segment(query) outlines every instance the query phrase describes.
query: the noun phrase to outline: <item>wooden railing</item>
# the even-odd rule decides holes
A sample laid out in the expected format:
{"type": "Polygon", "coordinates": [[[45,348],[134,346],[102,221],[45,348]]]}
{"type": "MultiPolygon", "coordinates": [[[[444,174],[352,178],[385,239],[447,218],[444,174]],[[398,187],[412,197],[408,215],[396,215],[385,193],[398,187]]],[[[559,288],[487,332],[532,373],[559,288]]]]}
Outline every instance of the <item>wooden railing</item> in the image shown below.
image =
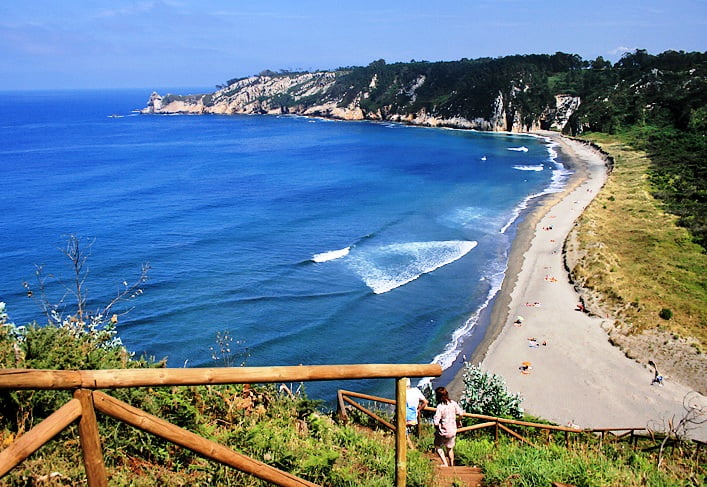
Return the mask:
{"type": "Polygon", "coordinates": [[[72,371],[56,370],[0,369],[0,389],[17,389],[72,390],[74,398],[0,452],[0,479],[77,419],[81,448],[89,487],[107,486],[107,478],[96,417],[96,411],[163,438],[207,458],[280,486],[317,486],[312,483],[253,459],[147,413],[98,390],[135,387],[270,383],[336,380],[396,378],[396,459],[395,486],[403,487],[406,482],[405,399],[406,378],[441,376],[441,366],[434,364],[359,364],[355,365],[334,365],[230,368],[81,370],[72,371]]]}
{"type": "MultiPolygon", "coordinates": [[[[600,442],[609,434],[619,438],[629,436],[634,443],[637,431],[648,431],[645,427],[585,429],[559,426],[508,419],[478,414],[464,413],[463,417],[476,419],[484,422],[462,427],[457,430],[457,434],[488,428],[494,428],[494,437],[498,441],[499,433],[503,432],[516,439],[532,446],[536,446],[531,441],[509,428],[509,425],[523,426],[545,431],[549,442],[550,432],[564,432],[566,444],[569,445],[571,434],[578,434],[589,433],[600,434],[600,442]]],[[[395,405],[397,401],[389,399],[345,390],[339,390],[337,395],[338,401],[338,414],[344,421],[348,419],[347,405],[365,414],[386,428],[394,430],[394,426],[388,421],[381,417],[381,415],[357,402],[353,398],[389,405],[395,405]]],[[[426,407],[425,411],[434,412],[436,408],[426,407]]],[[[418,420],[418,427],[422,424],[418,420]]]]}

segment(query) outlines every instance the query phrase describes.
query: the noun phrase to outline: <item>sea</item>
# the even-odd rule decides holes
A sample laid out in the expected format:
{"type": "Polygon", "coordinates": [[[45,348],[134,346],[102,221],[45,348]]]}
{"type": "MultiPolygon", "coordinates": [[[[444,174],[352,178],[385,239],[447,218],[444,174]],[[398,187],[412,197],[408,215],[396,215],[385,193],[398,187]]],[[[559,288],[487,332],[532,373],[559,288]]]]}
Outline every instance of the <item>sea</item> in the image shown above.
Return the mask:
{"type": "MultiPolygon", "coordinates": [[[[561,190],[569,174],[549,140],[527,135],[416,127],[390,123],[265,115],[141,115],[136,110],[145,106],[152,89],[0,92],[0,210],[0,298],[14,324],[46,323],[42,302],[54,305],[67,316],[76,308],[70,291],[75,276],[64,252],[69,235],[78,236],[86,253],[84,290],[88,309],[100,310],[139,277],[142,265],[149,262],[148,278],[135,297],[116,304],[118,336],[130,353],[166,360],[169,367],[251,366],[377,363],[440,363],[447,372],[458,367],[484,335],[483,318],[503,282],[516,225],[542,195],[561,190]]],[[[307,395],[332,402],[337,388],[392,396],[391,380],[305,383],[307,395]]]]}

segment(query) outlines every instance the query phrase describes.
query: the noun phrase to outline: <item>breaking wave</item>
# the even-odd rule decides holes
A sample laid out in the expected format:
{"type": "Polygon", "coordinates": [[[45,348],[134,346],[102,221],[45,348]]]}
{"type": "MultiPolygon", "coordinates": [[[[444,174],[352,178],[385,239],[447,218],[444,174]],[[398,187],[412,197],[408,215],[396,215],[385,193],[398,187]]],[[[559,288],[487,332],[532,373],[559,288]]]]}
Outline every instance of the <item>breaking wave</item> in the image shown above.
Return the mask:
{"type": "Polygon", "coordinates": [[[376,294],[381,294],[404,285],[422,276],[459,259],[468,253],[477,245],[477,241],[432,241],[430,242],[413,242],[389,245],[362,250],[349,257],[348,264],[364,282],[376,294]]]}
{"type": "Polygon", "coordinates": [[[318,263],[325,262],[337,259],[344,257],[349,254],[351,247],[347,247],[342,249],[329,251],[313,255],[311,260],[318,263]]]}
{"type": "Polygon", "coordinates": [[[545,167],[541,164],[537,165],[517,165],[511,166],[514,168],[513,169],[525,171],[542,171],[545,167]]]}

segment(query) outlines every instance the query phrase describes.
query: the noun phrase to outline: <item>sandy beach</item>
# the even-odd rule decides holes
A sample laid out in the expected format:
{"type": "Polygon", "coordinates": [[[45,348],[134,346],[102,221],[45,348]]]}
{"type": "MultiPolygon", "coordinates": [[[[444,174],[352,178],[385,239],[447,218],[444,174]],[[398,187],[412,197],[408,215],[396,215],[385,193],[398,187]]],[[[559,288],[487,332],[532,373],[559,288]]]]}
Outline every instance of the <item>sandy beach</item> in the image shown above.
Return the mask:
{"type": "MultiPolygon", "coordinates": [[[[524,399],[522,405],[526,412],[563,425],[571,423],[583,427],[645,427],[663,431],[668,420],[684,417],[683,398],[691,392],[692,402],[707,408],[707,398],[671,380],[665,380],[662,386],[652,385],[653,370],[630,359],[609,342],[607,332],[601,327],[611,318],[592,316],[577,310],[579,296],[570,282],[563,260],[563,244],[575,221],[606,181],[607,169],[602,154],[588,145],[553,134],[544,134],[557,143],[560,159],[575,171],[564,191],[548,197],[519,227],[502,288],[495,302],[486,336],[469,361],[481,364],[483,370],[503,376],[510,392],[520,392],[524,399]],[[528,370],[522,371],[523,361],[530,364],[528,370]],[[514,323],[520,315],[522,323],[514,323]]],[[[460,371],[450,385],[450,391],[458,398],[464,388],[460,371]]],[[[707,441],[707,424],[689,435],[707,441]]]]}

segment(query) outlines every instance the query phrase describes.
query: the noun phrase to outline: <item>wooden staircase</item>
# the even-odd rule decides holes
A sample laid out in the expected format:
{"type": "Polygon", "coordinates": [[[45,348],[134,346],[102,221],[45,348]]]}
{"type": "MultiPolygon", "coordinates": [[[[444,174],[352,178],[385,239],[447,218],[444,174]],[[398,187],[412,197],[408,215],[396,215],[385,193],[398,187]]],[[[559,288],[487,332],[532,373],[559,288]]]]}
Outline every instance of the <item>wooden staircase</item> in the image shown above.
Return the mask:
{"type": "Polygon", "coordinates": [[[464,486],[473,487],[481,487],[484,476],[481,469],[477,467],[472,467],[456,466],[452,467],[436,466],[436,487],[464,486]]]}

